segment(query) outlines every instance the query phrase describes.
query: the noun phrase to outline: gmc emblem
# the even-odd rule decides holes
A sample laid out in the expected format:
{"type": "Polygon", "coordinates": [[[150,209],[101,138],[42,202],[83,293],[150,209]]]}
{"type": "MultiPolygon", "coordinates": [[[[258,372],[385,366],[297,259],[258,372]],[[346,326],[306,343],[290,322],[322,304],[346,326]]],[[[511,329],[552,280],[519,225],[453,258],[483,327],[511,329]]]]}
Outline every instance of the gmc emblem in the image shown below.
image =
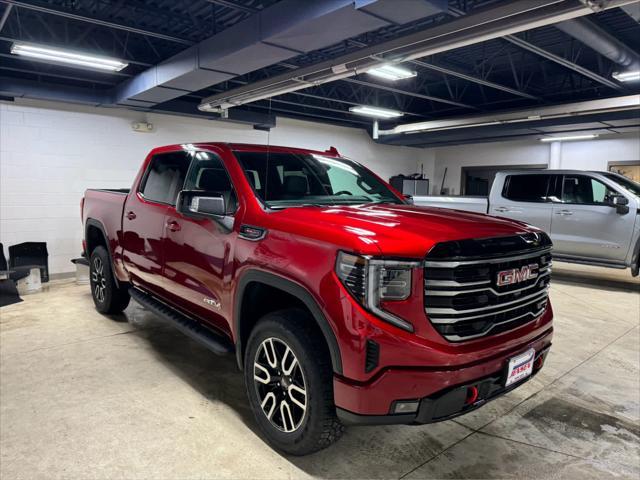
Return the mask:
{"type": "Polygon", "coordinates": [[[498,272],[497,277],[497,286],[505,286],[515,284],[535,278],[538,276],[538,264],[530,264],[521,267],[520,269],[509,269],[498,272]]]}

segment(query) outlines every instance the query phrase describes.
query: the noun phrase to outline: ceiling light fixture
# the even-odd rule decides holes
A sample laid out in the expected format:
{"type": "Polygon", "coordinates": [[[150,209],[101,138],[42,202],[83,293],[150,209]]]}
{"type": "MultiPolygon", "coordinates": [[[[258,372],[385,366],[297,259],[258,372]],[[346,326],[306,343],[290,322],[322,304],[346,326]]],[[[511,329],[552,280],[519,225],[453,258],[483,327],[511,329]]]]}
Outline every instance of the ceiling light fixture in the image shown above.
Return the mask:
{"type": "Polygon", "coordinates": [[[349,108],[349,111],[355,114],[368,116],[376,118],[387,119],[400,117],[404,115],[403,112],[387,109],[377,107],[367,106],[359,105],[361,106],[354,106],[349,108]]]}
{"type": "Polygon", "coordinates": [[[11,53],[15,55],[24,56],[39,61],[67,64],[87,68],[116,72],[121,70],[128,66],[128,63],[115,59],[55,48],[21,43],[14,43],[11,48],[11,53]]]}
{"type": "Polygon", "coordinates": [[[598,137],[598,134],[589,134],[585,135],[566,136],[554,137],[545,137],[540,139],[540,141],[545,142],[565,141],[584,140],[593,139],[598,137]]]}
{"type": "Polygon", "coordinates": [[[384,64],[371,69],[366,72],[371,75],[388,80],[396,81],[417,76],[417,72],[413,71],[393,65],[389,64],[384,64]]]}
{"type": "Polygon", "coordinates": [[[640,70],[632,70],[634,71],[619,72],[615,72],[612,74],[613,78],[619,81],[623,82],[640,81],[640,70]]]}

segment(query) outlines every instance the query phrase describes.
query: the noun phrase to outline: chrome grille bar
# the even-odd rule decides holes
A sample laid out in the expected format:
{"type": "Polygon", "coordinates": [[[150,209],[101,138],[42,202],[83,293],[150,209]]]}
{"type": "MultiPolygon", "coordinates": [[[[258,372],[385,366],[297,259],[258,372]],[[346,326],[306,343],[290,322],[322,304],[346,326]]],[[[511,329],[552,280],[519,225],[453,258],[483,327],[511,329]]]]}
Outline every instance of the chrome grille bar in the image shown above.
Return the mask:
{"type": "Polygon", "coordinates": [[[480,333],[465,336],[453,335],[448,334],[443,336],[447,339],[451,341],[457,341],[468,340],[481,337],[486,335],[490,333],[495,327],[513,322],[519,320],[528,316],[532,316],[532,320],[535,319],[544,313],[544,307],[536,312],[529,312],[504,321],[498,322],[491,325],[486,329],[480,333]]]}
{"type": "Polygon", "coordinates": [[[489,335],[495,335],[527,325],[545,313],[548,302],[549,279],[552,271],[551,242],[547,234],[540,232],[533,235],[536,242],[529,242],[530,234],[443,242],[435,246],[424,260],[424,305],[426,314],[434,328],[448,341],[455,342],[470,340],[489,335]],[[502,285],[502,274],[515,281],[502,285]],[[519,277],[518,272],[525,272],[519,277]],[[537,269],[533,269],[534,262],[537,269]]]}
{"type": "MultiPolygon", "coordinates": [[[[546,296],[548,292],[548,286],[542,290],[533,294],[525,296],[515,300],[494,305],[492,305],[476,308],[459,310],[451,308],[427,308],[427,312],[431,317],[435,314],[462,314],[476,312],[486,312],[501,307],[515,304],[535,297],[539,297],[542,295],[546,296]]],[[[488,312],[494,314],[500,312],[488,312]]]]}
{"type": "MultiPolygon", "coordinates": [[[[430,296],[454,296],[459,294],[474,293],[488,291],[499,297],[502,296],[516,293],[531,289],[539,285],[540,280],[550,275],[552,269],[548,268],[540,271],[535,283],[522,288],[508,291],[500,292],[497,291],[491,287],[480,288],[476,289],[458,290],[425,290],[425,295],[430,296]]],[[[491,282],[482,282],[486,284],[491,282]]]]}
{"type": "MultiPolygon", "coordinates": [[[[547,288],[544,290],[536,294],[526,302],[509,308],[469,316],[448,318],[439,318],[438,315],[433,315],[427,308],[427,313],[433,324],[453,324],[468,320],[472,320],[484,317],[488,315],[497,315],[511,311],[534,304],[537,302],[546,301],[548,296],[547,288]]],[[[503,305],[491,306],[494,308],[498,308],[506,304],[501,304],[503,305]]],[[[465,313],[465,311],[461,311],[460,313],[465,313]]],[[[523,297],[524,298],[519,300],[522,300],[528,297],[523,297]]],[[[448,309],[440,309],[443,310],[450,310],[448,309]]],[[[469,313],[471,310],[467,310],[469,313]]]]}
{"type": "Polygon", "coordinates": [[[424,267],[437,268],[454,268],[465,265],[476,265],[498,263],[506,263],[523,259],[533,258],[542,256],[551,252],[551,248],[544,249],[528,253],[510,257],[492,258],[476,260],[462,261],[430,261],[428,260],[424,262],[424,267]]]}

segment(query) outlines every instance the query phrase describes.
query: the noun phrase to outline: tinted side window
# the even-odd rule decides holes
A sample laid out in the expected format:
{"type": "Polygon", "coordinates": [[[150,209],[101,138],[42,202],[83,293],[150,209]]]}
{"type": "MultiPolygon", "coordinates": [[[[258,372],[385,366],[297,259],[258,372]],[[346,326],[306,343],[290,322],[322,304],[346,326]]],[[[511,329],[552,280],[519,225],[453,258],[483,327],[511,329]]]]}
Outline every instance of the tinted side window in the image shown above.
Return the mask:
{"type": "Polygon", "coordinates": [[[525,175],[511,175],[507,176],[503,193],[503,197],[513,201],[532,202],[544,202],[548,201],[548,195],[549,181],[551,176],[547,174],[527,174],[525,175]]]}
{"type": "Polygon", "coordinates": [[[228,174],[219,157],[209,152],[200,151],[195,153],[185,184],[184,190],[201,190],[222,195],[225,199],[225,204],[227,208],[227,214],[233,214],[237,208],[237,198],[228,174]]]}
{"type": "Polygon", "coordinates": [[[562,201],[565,203],[580,204],[609,204],[611,197],[617,193],[604,184],[597,180],[592,178],[580,175],[564,176],[562,201]]]}
{"type": "Polygon", "coordinates": [[[185,152],[171,152],[173,153],[160,154],[153,157],[150,163],[142,186],[140,191],[146,200],[175,205],[178,194],[182,189],[189,166],[190,160],[185,152]]]}

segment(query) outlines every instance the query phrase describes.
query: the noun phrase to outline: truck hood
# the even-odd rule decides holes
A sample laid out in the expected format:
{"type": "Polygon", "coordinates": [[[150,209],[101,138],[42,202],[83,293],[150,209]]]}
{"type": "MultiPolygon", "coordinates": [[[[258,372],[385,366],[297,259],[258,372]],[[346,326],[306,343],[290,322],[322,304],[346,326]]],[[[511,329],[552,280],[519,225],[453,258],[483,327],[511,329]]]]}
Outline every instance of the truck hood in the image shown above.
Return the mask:
{"type": "Polygon", "coordinates": [[[348,248],[360,253],[366,254],[417,258],[422,257],[437,243],[444,241],[514,235],[538,230],[536,228],[517,221],[480,214],[447,209],[406,205],[370,205],[318,207],[314,206],[289,208],[268,214],[275,220],[274,225],[278,229],[328,242],[336,243],[340,248],[348,248]]]}

